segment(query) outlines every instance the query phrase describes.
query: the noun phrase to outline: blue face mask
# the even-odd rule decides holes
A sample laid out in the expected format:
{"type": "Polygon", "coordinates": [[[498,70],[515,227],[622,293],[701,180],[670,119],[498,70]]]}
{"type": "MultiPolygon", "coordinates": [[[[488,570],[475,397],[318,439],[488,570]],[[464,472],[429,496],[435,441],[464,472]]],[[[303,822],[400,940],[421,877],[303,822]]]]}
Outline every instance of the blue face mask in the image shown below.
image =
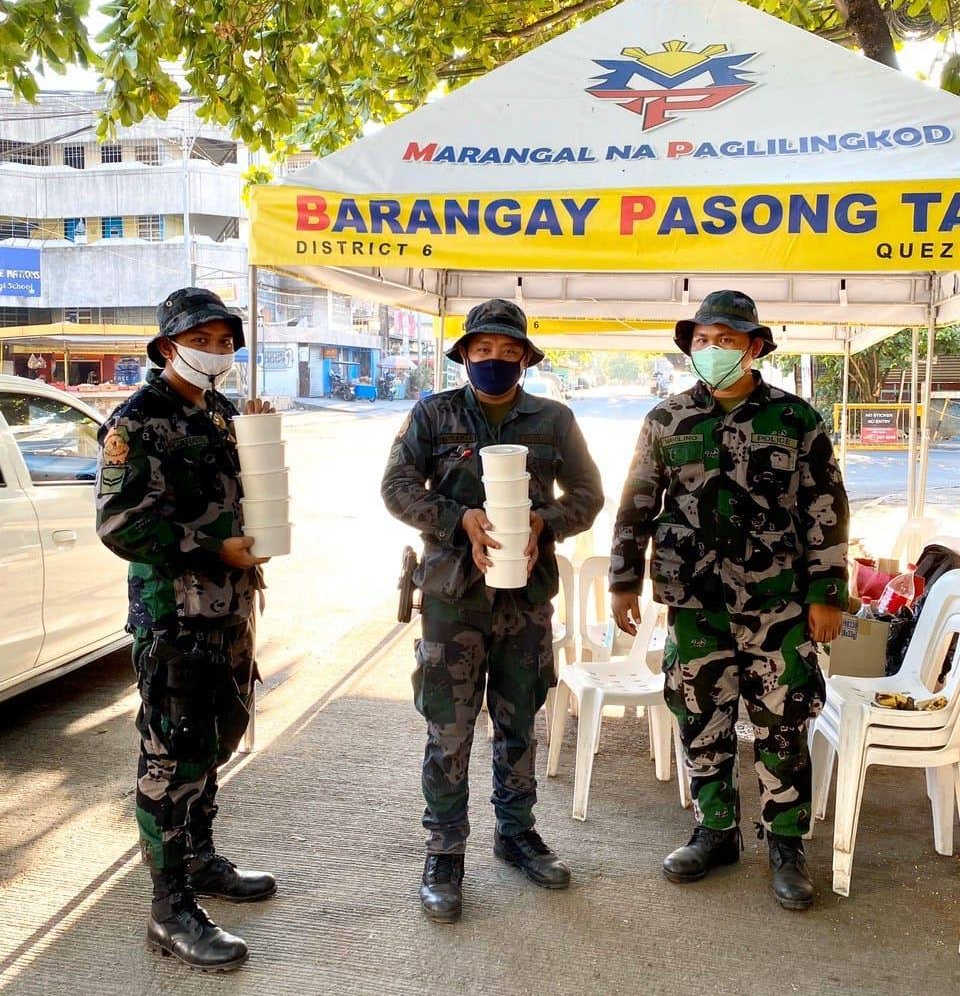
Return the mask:
{"type": "Polygon", "coordinates": [[[468,378],[472,386],[477,390],[492,397],[499,397],[509,392],[519,381],[522,374],[522,365],[520,361],[510,361],[495,359],[485,360],[475,363],[465,359],[468,378]]]}

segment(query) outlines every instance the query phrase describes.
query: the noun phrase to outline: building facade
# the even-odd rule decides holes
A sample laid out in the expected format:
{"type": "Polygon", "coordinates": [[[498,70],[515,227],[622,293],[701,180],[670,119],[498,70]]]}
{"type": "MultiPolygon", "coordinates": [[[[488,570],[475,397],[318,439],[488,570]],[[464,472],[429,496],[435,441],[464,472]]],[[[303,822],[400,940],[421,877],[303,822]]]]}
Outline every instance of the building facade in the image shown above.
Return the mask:
{"type": "Polygon", "coordinates": [[[247,153],[224,130],[197,119],[189,102],[178,107],[166,121],[153,120],[119,131],[111,141],[98,143],[95,131],[103,97],[87,93],[43,94],[34,105],[18,102],[0,92],[0,272],[36,275],[36,280],[0,280],[0,336],[3,342],[3,371],[37,377],[72,388],[125,387],[115,379],[118,362],[134,359],[145,366],[144,342],[152,334],[156,304],[172,290],[189,283],[212,288],[235,308],[247,307],[247,260],[243,232],[242,175],[247,165],[247,153]]]}
{"type": "MultiPolygon", "coordinates": [[[[132,363],[137,363],[141,379],[146,366],[145,343],[155,332],[155,306],[172,290],[185,285],[207,286],[244,315],[248,305],[247,230],[242,186],[251,156],[223,129],[199,120],[188,97],[164,121],[148,119],[101,144],[95,130],[104,99],[95,93],[42,93],[35,104],[20,103],[0,89],[0,371],[42,379],[86,394],[107,409],[132,388],[132,363]]],[[[418,363],[431,336],[429,319],[307,285],[281,275],[262,272],[258,297],[265,344],[259,358],[262,391],[274,397],[293,401],[330,395],[334,374],[356,385],[376,388],[383,358],[400,354],[418,363]]],[[[276,169],[281,177],[309,164],[314,156],[298,152],[276,169]]],[[[411,370],[398,371],[397,379],[405,383],[411,370]]]]}

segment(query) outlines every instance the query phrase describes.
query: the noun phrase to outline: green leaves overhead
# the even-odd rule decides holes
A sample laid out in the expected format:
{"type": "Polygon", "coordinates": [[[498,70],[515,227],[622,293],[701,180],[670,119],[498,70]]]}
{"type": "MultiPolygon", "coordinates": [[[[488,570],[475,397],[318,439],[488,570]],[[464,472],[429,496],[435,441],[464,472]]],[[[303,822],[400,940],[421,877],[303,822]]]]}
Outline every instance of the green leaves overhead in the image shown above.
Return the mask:
{"type": "MultiPolygon", "coordinates": [[[[36,98],[36,70],[90,64],[96,67],[110,101],[98,133],[104,139],[115,124],[130,125],[149,115],[165,117],[180,99],[181,81],[199,100],[200,117],[228,128],[246,144],[282,154],[284,143],[311,145],[319,154],[331,151],[354,139],[368,123],[387,123],[424,103],[437,90],[455,88],[613,6],[618,0],[295,0],[110,0],[99,9],[108,20],[92,51],[84,23],[90,0],[0,0],[0,79],[27,101],[36,98]]],[[[856,31],[841,9],[852,12],[876,3],[872,0],[743,0],[757,8],[842,44],[856,45],[856,31]]],[[[941,26],[960,13],[960,0],[880,0],[880,5],[934,18],[941,26]]],[[[958,73],[955,64],[944,76],[945,88],[956,93],[958,73]]]]}

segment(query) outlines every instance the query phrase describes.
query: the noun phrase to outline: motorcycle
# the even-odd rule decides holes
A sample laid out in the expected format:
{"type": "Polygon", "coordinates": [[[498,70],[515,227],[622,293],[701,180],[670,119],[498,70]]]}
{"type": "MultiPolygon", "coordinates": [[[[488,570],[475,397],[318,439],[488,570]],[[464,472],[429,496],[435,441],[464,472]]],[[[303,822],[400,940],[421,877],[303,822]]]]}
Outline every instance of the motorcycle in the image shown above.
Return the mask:
{"type": "Polygon", "coordinates": [[[381,400],[393,400],[396,378],[391,372],[385,372],[377,379],[377,397],[381,400]]]}
{"type": "Polygon", "coordinates": [[[344,378],[337,374],[331,371],[330,376],[330,396],[347,401],[352,401],[356,400],[354,387],[344,378]]]}

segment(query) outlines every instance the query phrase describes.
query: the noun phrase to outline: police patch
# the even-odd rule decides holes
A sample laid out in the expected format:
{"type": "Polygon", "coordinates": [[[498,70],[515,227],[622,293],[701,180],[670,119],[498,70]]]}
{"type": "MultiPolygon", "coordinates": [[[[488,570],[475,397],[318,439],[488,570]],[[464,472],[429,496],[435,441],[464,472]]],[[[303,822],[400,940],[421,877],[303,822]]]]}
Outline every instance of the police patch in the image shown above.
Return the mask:
{"type": "Polygon", "coordinates": [[[105,465],[120,466],[126,464],[130,452],[129,434],[126,428],[114,426],[110,429],[103,443],[103,457],[105,465]]]}
{"type": "Polygon", "coordinates": [[[126,466],[104,466],[100,472],[98,494],[101,495],[117,494],[121,491],[127,470],[126,466]]]}

